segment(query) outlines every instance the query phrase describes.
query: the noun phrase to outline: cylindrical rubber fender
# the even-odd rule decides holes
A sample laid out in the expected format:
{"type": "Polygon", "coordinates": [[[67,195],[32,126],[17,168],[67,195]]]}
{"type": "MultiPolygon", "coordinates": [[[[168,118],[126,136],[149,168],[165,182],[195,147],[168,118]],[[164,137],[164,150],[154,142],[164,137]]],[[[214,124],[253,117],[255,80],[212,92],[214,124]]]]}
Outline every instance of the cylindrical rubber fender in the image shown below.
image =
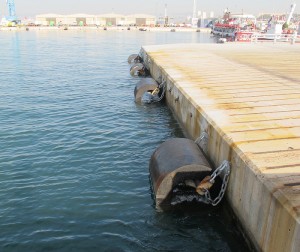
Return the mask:
{"type": "Polygon", "coordinates": [[[136,85],[134,91],[134,95],[136,103],[137,102],[141,102],[141,100],[143,96],[146,92],[151,92],[157,88],[158,87],[158,83],[152,78],[142,78],[136,85]]]}
{"type": "Polygon", "coordinates": [[[128,62],[129,64],[142,62],[142,58],[138,55],[140,54],[133,54],[128,57],[128,62]]]}
{"type": "Polygon", "coordinates": [[[141,71],[146,67],[141,63],[135,63],[131,65],[130,72],[131,75],[136,77],[140,76],[140,71],[141,71]]]}
{"type": "Polygon", "coordinates": [[[157,207],[163,207],[163,205],[170,205],[172,199],[171,195],[175,187],[181,184],[189,185],[193,183],[193,194],[197,195],[196,190],[196,184],[212,173],[212,168],[204,155],[198,146],[194,141],[184,138],[175,138],[166,141],[157,148],[152,155],[150,160],[149,169],[153,192],[154,194],[157,207]]]}
{"type": "Polygon", "coordinates": [[[129,64],[133,63],[134,59],[139,55],[137,54],[133,54],[128,57],[128,62],[129,64]]]}
{"type": "Polygon", "coordinates": [[[139,62],[135,63],[131,63],[130,66],[130,71],[134,68],[139,68],[140,69],[144,67],[144,64],[142,63],[139,62]]]}

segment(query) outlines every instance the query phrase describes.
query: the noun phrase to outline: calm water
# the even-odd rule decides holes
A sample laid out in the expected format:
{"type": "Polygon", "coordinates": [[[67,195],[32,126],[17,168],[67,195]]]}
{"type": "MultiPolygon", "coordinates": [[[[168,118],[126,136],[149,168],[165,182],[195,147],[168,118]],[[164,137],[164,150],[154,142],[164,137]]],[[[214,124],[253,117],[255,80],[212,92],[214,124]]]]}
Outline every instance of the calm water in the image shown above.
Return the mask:
{"type": "Polygon", "coordinates": [[[210,42],[209,34],[189,33],[114,31],[100,32],[94,31],[31,31],[27,32],[0,32],[0,147],[0,251],[245,251],[245,247],[223,207],[212,211],[202,211],[201,209],[162,213],[155,210],[149,185],[148,164],[150,156],[157,146],[169,137],[182,137],[183,133],[167,107],[163,104],[153,105],[136,105],[133,99],[133,90],[137,80],[130,77],[126,58],[132,53],[137,53],[142,45],[170,43],[210,42]]]}

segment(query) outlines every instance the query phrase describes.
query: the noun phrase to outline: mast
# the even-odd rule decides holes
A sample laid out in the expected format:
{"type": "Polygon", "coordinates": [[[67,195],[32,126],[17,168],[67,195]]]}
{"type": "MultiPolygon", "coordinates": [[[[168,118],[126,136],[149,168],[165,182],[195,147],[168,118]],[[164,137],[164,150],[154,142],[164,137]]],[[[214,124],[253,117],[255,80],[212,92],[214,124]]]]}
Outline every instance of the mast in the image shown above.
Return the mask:
{"type": "Polygon", "coordinates": [[[168,25],[168,21],[167,8],[167,4],[165,4],[165,9],[164,22],[165,25],[168,25]]]}
{"type": "Polygon", "coordinates": [[[197,9],[196,2],[197,4],[196,0],[194,0],[193,9],[193,18],[197,18],[197,9]]]}
{"type": "Polygon", "coordinates": [[[197,12],[197,7],[196,3],[197,5],[197,0],[194,0],[193,7],[192,23],[192,27],[195,27],[193,28],[197,27],[198,23],[197,12]]]}

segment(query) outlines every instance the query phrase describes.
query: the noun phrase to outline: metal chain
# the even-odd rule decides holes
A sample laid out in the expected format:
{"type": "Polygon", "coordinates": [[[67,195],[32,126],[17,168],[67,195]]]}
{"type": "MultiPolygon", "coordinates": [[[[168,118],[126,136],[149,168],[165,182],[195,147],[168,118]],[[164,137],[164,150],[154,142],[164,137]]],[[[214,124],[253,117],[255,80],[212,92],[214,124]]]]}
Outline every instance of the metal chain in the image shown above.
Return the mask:
{"type": "Polygon", "coordinates": [[[228,183],[230,172],[230,163],[226,160],[213,172],[209,181],[214,184],[216,176],[220,176],[223,171],[224,171],[222,184],[221,189],[218,196],[214,199],[212,199],[210,194],[209,190],[206,190],[205,195],[205,197],[209,203],[210,204],[214,206],[218,205],[222,199],[225,193],[228,183]]]}
{"type": "Polygon", "coordinates": [[[200,137],[198,137],[195,141],[196,144],[201,148],[203,152],[207,155],[208,149],[207,151],[208,147],[208,140],[209,136],[207,132],[206,133],[205,131],[201,133],[200,137]]]}
{"type": "Polygon", "coordinates": [[[163,81],[162,83],[158,85],[158,86],[159,89],[163,88],[163,89],[162,93],[160,97],[158,97],[158,99],[154,96],[152,97],[151,102],[159,102],[163,99],[165,92],[166,87],[165,89],[165,87],[166,81],[163,81]]]}
{"type": "Polygon", "coordinates": [[[209,137],[208,136],[207,131],[206,133],[205,131],[201,133],[200,137],[198,137],[195,141],[195,143],[199,144],[197,143],[199,143],[200,145],[201,141],[206,140],[204,139],[209,137]]]}

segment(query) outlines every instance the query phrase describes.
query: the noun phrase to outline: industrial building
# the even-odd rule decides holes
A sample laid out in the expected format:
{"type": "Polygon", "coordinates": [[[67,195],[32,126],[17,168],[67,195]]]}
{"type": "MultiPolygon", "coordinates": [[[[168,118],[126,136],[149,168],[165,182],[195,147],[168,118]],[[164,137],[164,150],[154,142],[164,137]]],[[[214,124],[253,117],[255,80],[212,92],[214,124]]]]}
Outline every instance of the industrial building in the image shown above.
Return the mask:
{"type": "Polygon", "coordinates": [[[94,25],[95,23],[95,16],[86,14],[76,14],[68,15],[48,14],[44,14],[42,15],[37,15],[36,18],[36,23],[37,25],[48,26],[69,25],[79,26],[94,25]]]}
{"type": "Polygon", "coordinates": [[[123,26],[127,25],[146,26],[151,26],[156,24],[156,17],[154,16],[143,14],[128,15],[128,16],[123,15],[114,13],[110,13],[106,14],[97,15],[79,14],[66,15],[52,14],[44,14],[36,16],[36,25],[49,26],[69,25],[80,26],[92,26],[96,25],[101,26],[123,26]]]}
{"type": "Polygon", "coordinates": [[[112,13],[108,13],[108,14],[97,15],[96,18],[96,19],[100,21],[99,25],[109,26],[126,25],[127,25],[126,20],[126,16],[119,14],[112,13]]]}
{"type": "Polygon", "coordinates": [[[136,15],[132,15],[126,16],[126,19],[127,25],[147,26],[154,26],[156,23],[156,17],[154,16],[143,14],[134,14],[136,15]]]}
{"type": "Polygon", "coordinates": [[[36,24],[46,26],[54,26],[58,25],[61,21],[64,21],[64,17],[63,15],[53,14],[46,14],[42,15],[37,15],[36,18],[36,24]]]}
{"type": "Polygon", "coordinates": [[[73,15],[67,15],[62,17],[65,19],[60,20],[60,24],[65,25],[76,25],[81,26],[94,25],[94,17],[93,15],[83,14],[71,14],[73,15]]]}

